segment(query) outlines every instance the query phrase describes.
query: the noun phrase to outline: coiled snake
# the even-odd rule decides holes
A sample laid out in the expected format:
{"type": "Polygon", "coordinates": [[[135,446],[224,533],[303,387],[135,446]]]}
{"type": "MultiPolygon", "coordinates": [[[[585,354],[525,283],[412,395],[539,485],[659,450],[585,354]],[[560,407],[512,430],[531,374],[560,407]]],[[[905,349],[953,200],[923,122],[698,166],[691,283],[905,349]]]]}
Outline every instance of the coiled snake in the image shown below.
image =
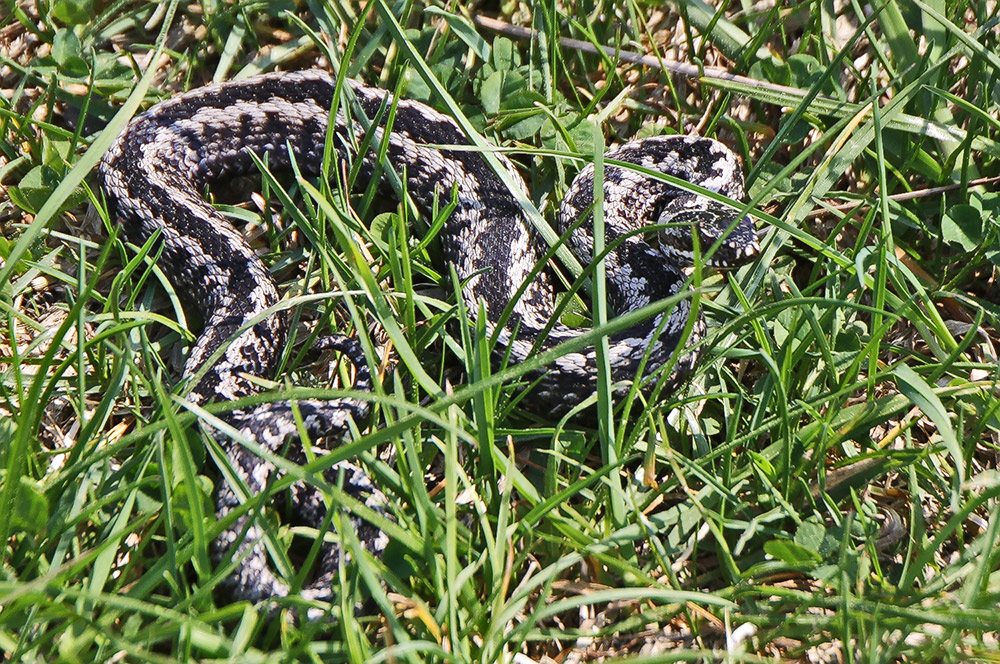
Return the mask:
{"type": "MultiPolygon", "coordinates": [[[[247,322],[280,300],[278,289],[268,269],[237,230],[201,196],[207,182],[256,170],[250,153],[266,156],[271,169],[290,168],[292,153],[297,167],[310,176],[320,172],[336,81],[325,71],[268,74],[198,89],[163,102],[134,119],[105,155],[98,171],[108,203],[127,240],[139,246],[160,233],[159,266],[205,323],[186,362],[184,376],[194,375],[227,342],[220,358],[189,393],[194,404],[241,398],[259,390],[246,376],[270,377],[287,338],[287,318],[276,313],[244,329],[247,322]]],[[[407,193],[425,210],[454,196],[455,206],[440,235],[444,254],[456,270],[468,312],[484,312],[487,331],[497,333],[499,353],[510,365],[579,335],[580,331],[552,321],[554,292],[545,273],[532,274],[543,252],[515,198],[452,119],[423,104],[392,97],[383,90],[348,82],[358,107],[369,119],[386,116],[385,105],[397,105],[388,138],[375,126],[373,145],[387,144],[386,163],[405,173],[407,193]]],[[[713,264],[730,265],[754,257],[758,250],[752,222],[727,206],[677,188],[629,168],[607,166],[604,177],[604,210],[608,245],[617,244],[606,256],[609,306],[619,314],[679,293],[685,281],[682,269],[692,261],[692,226],[704,250],[715,245],[713,264]],[[635,231],[650,224],[667,224],[654,248],[635,231]]],[[[610,151],[605,157],[676,177],[736,200],[744,196],[739,159],[722,144],[705,138],[674,136],[637,140],[610,151]]],[[[615,381],[633,381],[644,359],[647,375],[663,365],[675,351],[691,310],[686,299],[670,311],[609,337],[611,377],[615,381]]],[[[259,526],[244,514],[215,541],[217,559],[237,561],[227,583],[233,596],[256,601],[289,593],[288,585],[271,571],[259,526]]],[[[593,349],[563,355],[535,378],[531,402],[546,412],[561,411],[593,393],[597,374],[593,349]]],[[[230,413],[225,420],[244,437],[277,454],[299,433],[292,404],[276,402],[230,413]]],[[[223,481],[217,491],[217,517],[222,520],[240,506],[242,492],[260,493],[274,474],[275,466],[215,431],[241,481],[240,491],[223,481]]],[[[297,400],[303,428],[311,436],[342,437],[369,412],[364,399],[297,400]]],[[[591,209],[594,166],[588,166],[575,178],[560,208],[559,225],[563,233],[591,209]]],[[[340,110],[333,128],[339,156],[360,164],[364,178],[378,172],[372,149],[361,154],[351,137],[365,133],[340,110]]],[[[331,479],[344,472],[344,489],[378,511],[387,500],[360,467],[346,460],[330,470],[331,479]]],[[[324,545],[317,578],[302,592],[306,597],[328,599],[341,554],[334,545],[324,545]]],[[[298,516],[318,528],[324,519],[324,502],[313,487],[296,484],[290,501],[298,516]]],[[[359,344],[336,334],[319,342],[319,347],[341,350],[357,366],[356,390],[369,390],[372,382],[359,344]]],[[[593,239],[586,222],[571,234],[570,246],[583,262],[591,261],[593,239]]],[[[385,548],[386,536],[361,520],[356,525],[361,542],[375,552],[385,548]]],[[[690,351],[674,364],[674,379],[687,372],[696,357],[690,351]]],[[[498,157],[516,183],[524,184],[510,160],[498,157]]],[[[704,329],[699,319],[692,336],[697,339],[704,329]]]]}

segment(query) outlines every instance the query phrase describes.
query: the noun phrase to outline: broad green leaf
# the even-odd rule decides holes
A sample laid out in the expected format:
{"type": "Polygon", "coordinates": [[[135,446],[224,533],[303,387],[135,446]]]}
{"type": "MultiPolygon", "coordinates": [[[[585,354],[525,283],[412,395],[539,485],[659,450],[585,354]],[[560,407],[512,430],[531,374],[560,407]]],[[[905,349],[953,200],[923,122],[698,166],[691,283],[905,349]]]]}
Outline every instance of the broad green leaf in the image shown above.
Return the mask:
{"type": "Polygon", "coordinates": [[[969,253],[979,247],[983,239],[984,220],[980,211],[971,205],[967,204],[958,204],[949,208],[942,219],[942,238],[950,244],[957,245],[969,253]]]}
{"type": "Polygon", "coordinates": [[[817,551],[787,539],[776,539],[765,543],[763,547],[766,553],[777,559],[790,564],[802,566],[805,565],[813,565],[822,561],[822,557],[817,551]]]}

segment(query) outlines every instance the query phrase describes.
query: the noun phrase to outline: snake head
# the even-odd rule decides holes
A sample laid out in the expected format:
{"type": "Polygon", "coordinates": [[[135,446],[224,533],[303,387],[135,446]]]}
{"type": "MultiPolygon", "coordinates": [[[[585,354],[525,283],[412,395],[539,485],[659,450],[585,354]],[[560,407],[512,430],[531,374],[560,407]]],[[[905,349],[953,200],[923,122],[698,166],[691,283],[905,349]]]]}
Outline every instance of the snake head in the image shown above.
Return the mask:
{"type": "Polygon", "coordinates": [[[738,210],[703,196],[691,194],[682,194],[671,200],[660,213],[656,224],[665,226],[659,232],[659,249],[667,258],[678,265],[694,266],[694,236],[698,238],[700,255],[704,257],[718,241],[718,247],[703,264],[723,268],[737,267],[755,258],[760,251],[753,222],[748,215],[740,216],[738,210]]]}

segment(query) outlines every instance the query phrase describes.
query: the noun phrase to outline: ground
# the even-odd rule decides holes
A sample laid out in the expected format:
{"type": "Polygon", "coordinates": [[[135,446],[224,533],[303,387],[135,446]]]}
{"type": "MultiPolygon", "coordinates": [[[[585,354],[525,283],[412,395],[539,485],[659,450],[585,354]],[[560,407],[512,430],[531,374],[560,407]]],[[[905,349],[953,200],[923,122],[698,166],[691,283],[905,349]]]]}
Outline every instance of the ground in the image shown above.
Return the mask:
{"type": "MultiPolygon", "coordinates": [[[[0,11],[0,331],[0,541],[0,647],[7,661],[446,661],[586,662],[644,655],[655,661],[998,661],[998,343],[997,104],[997,7],[992,3],[911,2],[677,3],[482,4],[168,3],[9,0],[0,11]],[[590,422],[539,417],[518,380],[483,380],[476,329],[460,308],[429,219],[405,225],[403,208],[319,183],[311,190],[288,178],[297,210],[280,204],[270,183],[236,182],[209,192],[264,257],[285,294],[334,293],[297,302],[297,335],[271,388],[285,393],[327,395],[340,388],[301,346],[311,330],[330,327],[372,340],[381,392],[352,442],[330,441],[331,453],[358,457],[390,496],[392,548],[384,559],[359,554],[334,583],[340,599],[320,620],[302,620],[294,597],[272,606],[235,602],[216,589],[225,574],[211,556],[213,487],[220,481],[220,459],[182,399],[178,378],[196,321],[186,319],[181,297],[118,239],[92,172],[102,151],[134,110],[215,80],[316,66],[339,71],[465,117],[486,140],[509,151],[543,217],[551,220],[574,173],[600,149],[644,135],[691,132],[720,139],[741,155],[763,253],[740,271],[701,274],[695,303],[709,325],[695,373],[678,388],[616,404],[590,422]],[[368,267],[343,258],[352,248],[314,242],[345,227],[368,267]]],[[[341,517],[356,508],[317,474],[323,457],[304,470],[341,517]]],[[[264,521],[281,542],[303,532],[271,510],[264,521]]],[[[591,326],[590,303],[572,301],[562,322],[591,326]]],[[[571,285],[579,272],[555,261],[550,268],[571,285]]]]}

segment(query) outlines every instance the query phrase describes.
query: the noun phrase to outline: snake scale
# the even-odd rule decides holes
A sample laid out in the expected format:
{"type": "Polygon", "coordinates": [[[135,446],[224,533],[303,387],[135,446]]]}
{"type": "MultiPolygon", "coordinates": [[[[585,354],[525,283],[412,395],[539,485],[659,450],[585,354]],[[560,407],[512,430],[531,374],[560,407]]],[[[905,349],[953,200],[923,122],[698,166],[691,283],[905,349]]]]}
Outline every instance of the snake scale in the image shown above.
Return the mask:
{"type": "MultiPolygon", "coordinates": [[[[205,325],[185,363],[184,377],[193,376],[221,348],[221,356],[192,388],[188,398],[196,404],[237,399],[260,391],[246,376],[272,377],[288,334],[288,317],[278,313],[246,325],[282,297],[268,269],[242,236],[201,194],[209,182],[257,170],[250,153],[267,158],[271,170],[298,168],[307,175],[319,176],[328,129],[332,129],[339,157],[359,166],[364,181],[386,166],[405,174],[405,190],[424,211],[453,198],[455,205],[440,234],[443,252],[462,282],[461,296],[470,315],[485,314],[484,327],[498,338],[497,356],[513,365],[582,333],[552,319],[555,292],[546,273],[534,270],[544,252],[515,197],[452,119],[423,104],[348,80],[357,110],[376,122],[371,146],[388,145],[382,165],[371,149],[359,152],[357,140],[365,131],[342,109],[330,120],[337,80],[322,70],[261,75],[200,88],[161,102],[135,118],[111,146],[98,168],[112,217],[119,220],[125,240],[141,246],[158,233],[158,265],[205,325]],[[387,131],[384,118],[394,116],[387,131]]],[[[727,206],[645,175],[638,169],[608,165],[603,176],[606,244],[616,246],[606,257],[609,307],[619,314],[677,294],[686,282],[682,269],[693,261],[692,226],[703,250],[715,245],[712,264],[730,266],[754,257],[759,251],[752,222],[727,206]],[[655,243],[646,242],[639,231],[650,224],[666,224],[655,243]]],[[[607,152],[606,158],[674,176],[738,201],[744,196],[740,160],[720,142],[700,137],[664,136],[633,141],[607,152]]],[[[225,582],[233,597],[258,601],[289,594],[289,584],[272,571],[256,518],[243,512],[213,545],[215,558],[233,567],[225,582]]],[[[675,351],[690,313],[690,303],[682,298],[674,308],[609,337],[611,379],[634,381],[643,361],[647,376],[659,369],[675,351]]],[[[562,412],[594,392],[597,378],[595,351],[565,353],[536,376],[530,402],[542,412],[562,412]]],[[[288,448],[293,461],[303,461],[293,404],[278,401],[228,413],[224,420],[243,436],[275,455],[288,448]]],[[[239,477],[238,488],[222,480],[216,494],[217,519],[231,517],[247,496],[261,492],[275,476],[275,466],[219,431],[213,431],[239,477]]],[[[302,426],[310,437],[342,438],[369,413],[364,399],[297,400],[302,426]]],[[[387,499],[360,466],[346,460],[331,468],[326,477],[375,510],[383,512],[387,499]]],[[[563,233],[590,211],[593,200],[593,165],[579,172],[560,206],[559,227],[563,233]]],[[[301,592],[306,598],[328,600],[342,552],[324,543],[315,577],[301,592]]],[[[316,488],[299,482],[290,491],[291,510],[304,522],[320,528],[325,512],[324,501],[316,488]]],[[[358,343],[339,334],[319,339],[318,348],[342,351],[357,368],[355,390],[368,391],[373,381],[358,343]]],[[[386,547],[387,537],[373,526],[351,516],[362,545],[377,554],[386,547]]],[[[571,233],[570,247],[582,262],[591,262],[593,239],[588,222],[571,233]]],[[[673,380],[689,371],[697,353],[689,350],[673,365],[673,380]]],[[[512,161],[497,155],[510,180],[525,186],[512,161]]],[[[691,337],[696,341],[705,329],[699,317],[691,337]]]]}

